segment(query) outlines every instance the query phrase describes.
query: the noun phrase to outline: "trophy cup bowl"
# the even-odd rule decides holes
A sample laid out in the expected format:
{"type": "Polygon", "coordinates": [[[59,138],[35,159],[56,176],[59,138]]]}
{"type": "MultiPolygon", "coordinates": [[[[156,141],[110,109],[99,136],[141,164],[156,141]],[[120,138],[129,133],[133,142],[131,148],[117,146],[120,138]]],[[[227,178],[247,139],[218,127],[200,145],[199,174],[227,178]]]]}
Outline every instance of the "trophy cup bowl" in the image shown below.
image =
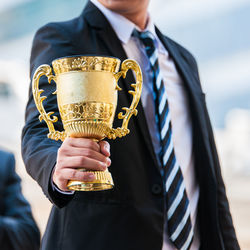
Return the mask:
{"type": "MultiPolygon", "coordinates": [[[[67,137],[72,137],[89,138],[95,141],[99,141],[105,138],[114,139],[129,134],[128,123],[132,115],[137,115],[136,108],[140,98],[142,87],[142,76],[140,68],[136,61],[129,59],[122,62],[120,72],[119,70],[121,61],[117,58],[112,57],[90,56],[73,56],[71,57],[65,57],[57,59],[52,62],[52,66],[45,64],[38,67],[34,74],[32,81],[32,88],[34,100],[37,108],[40,113],[39,119],[45,121],[49,129],[48,138],[62,141],[67,137]],[[114,118],[117,104],[117,92],[121,90],[117,83],[121,75],[124,79],[129,68],[135,72],[136,79],[136,83],[130,85],[134,89],[129,91],[133,98],[130,107],[123,107],[124,112],[118,113],[118,119],[123,119],[122,126],[117,128],[112,128],[114,118]],[[56,131],[53,124],[59,120],[56,116],[52,116],[54,112],[46,113],[42,103],[47,97],[40,94],[44,91],[39,88],[39,80],[43,75],[47,76],[49,84],[53,80],[56,84],[56,90],[53,94],[57,94],[57,102],[60,115],[63,125],[65,131],[56,131]],[[52,73],[52,67],[55,74],[52,73]]],[[[87,182],[79,181],[69,181],[67,186],[69,190],[84,191],[94,191],[110,189],[114,186],[113,180],[110,172],[106,170],[104,171],[87,171],[95,174],[95,180],[87,182]]],[[[87,170],[78,168],[79,172],[87,170]]]]}

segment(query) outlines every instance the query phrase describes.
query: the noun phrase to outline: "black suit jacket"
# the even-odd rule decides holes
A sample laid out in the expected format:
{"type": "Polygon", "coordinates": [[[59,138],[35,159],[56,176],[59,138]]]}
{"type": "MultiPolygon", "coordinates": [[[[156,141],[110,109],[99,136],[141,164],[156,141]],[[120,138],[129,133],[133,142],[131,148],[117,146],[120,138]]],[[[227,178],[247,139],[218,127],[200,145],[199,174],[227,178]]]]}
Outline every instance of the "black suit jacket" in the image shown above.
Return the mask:
{"type": "Polygon", "coordinates": [[[8,152],[0,151],[0,219],[0,250],[38,250],[40,243],[40,234],[35,222],[32,216],[30,206],[23,196],[21,190],[20,179],[15,172],[15,162],[14,155],[8,152]]]}
{"type": "MultiPolygon", "coordinates": [[[[48,130],[45,124],[38,121],[38,112],[36,108],[30,91],[26,114],[26,121],[22,137],[22,151],[27,170],[30,174],[40,185],[46,195],[54,204],[43,240],[43,249],[50,250],[55,249],[118,250],[160,250],[162,246],[164,229],[164,207],[165,201],[164,184],[157,163],[141,103],[138,106],[138,116],[131,119],[129,126],[131,133],[124,138],[111,141],[111,156],[112,164],[110,168],[115,184],[114,190],[95,192],[78,192],[73,196],[66,196],[52,191],[50,180],[52,170],[56,162],[57,151],[61,143],[47,139],[48,130]]],[[[199,212],[198,216],[202,249],[239,249],[229,209],[210,123],[203,94],[201,89],[196,62],[193,57],[187,50],[163,35],[157,29],[157,34],[174,60],[178,70],[183,79],[189,98],[193,124],[195,163],[196,174],[200,187],[199,212]]],[[[45,63],[50,65],[53,60],[60,57],[83,54],[104,55],[117,57],[123,60],[127,57],[114,31],[104,16],[90,1],[78,18],[65,22],[48,24],[41,28],[35,35],[31,56],[31,78],[38,66],[45,63]]],[[[45,102],[46,112],[54,111],[58,117],[59,113],[56,102],[56,96],[51,94],[55,89],[55,84],[48,84],[45,78],[40,81],[40,86],[48,97],[45,102]]],[[[119,82],[124,91],[119,92],[118,113],[123,106],[128,106],[132,98],[126,91],[134,80],[132,74],[119,82]]],[[[55,127],[60,130],[64,129],[60,120],[55,127]]],[[[114,127],[120,125],[116,118],[114,127]]]]}

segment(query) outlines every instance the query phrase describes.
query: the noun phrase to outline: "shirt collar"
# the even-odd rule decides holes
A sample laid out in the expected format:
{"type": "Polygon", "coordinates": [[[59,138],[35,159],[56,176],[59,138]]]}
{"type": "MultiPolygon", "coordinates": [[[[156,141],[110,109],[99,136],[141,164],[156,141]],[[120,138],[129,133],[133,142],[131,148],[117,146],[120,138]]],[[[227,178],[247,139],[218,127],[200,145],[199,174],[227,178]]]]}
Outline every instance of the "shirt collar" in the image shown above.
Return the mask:
{"type": "MultiPolygon", "coordinates": [[[[104,15],[106,17],[116,33],[121,42],[125,43],[126,44],[129,40],[134,29],[136,29],[140,31],[142,31],[142,30],[129,20],[121,15],[115,12],[110,10],[104,6],[97,0],[91,0],[91,1],[104,15]]],[[[147,31],[151,32],[154,36],[156,38],[158,37],[157,36],[155,32],[155,28],[151,18],[149,14],[149,18],[147,26],[143,31],[147,31]]]]}
{"type": "Polygon", "coordinates": [[[118,37],[123,43],[127,43],[130,38],[131,35],[134,28],[135,28],[135,24],[130,21],[121,15],[115,12],[110,10],[104,6],[97,0],[91,0],[91,1],[103,14],[106,17],[116,33],[118,37]]]}

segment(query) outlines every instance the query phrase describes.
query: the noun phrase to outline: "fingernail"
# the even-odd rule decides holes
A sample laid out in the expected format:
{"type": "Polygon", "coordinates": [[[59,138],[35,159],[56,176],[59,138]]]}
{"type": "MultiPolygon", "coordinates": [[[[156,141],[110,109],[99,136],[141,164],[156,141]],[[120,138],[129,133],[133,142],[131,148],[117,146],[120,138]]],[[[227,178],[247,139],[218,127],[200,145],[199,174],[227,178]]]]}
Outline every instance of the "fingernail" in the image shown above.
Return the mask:
{"type": "Polygon", "coordinates": [[[103,147],[105,148],[107,152],[110,152],[110,146],[111,145],[107,144],[103,147]]]}
{"type": "Polygon", "coordinates": [[[102,162],[101,164],[102,166],[102,170],[106,170],[107,166],[106,164],[102,162]]]}
{"type": "Polygon", "coordinates": [[[107,158],[107,165],[110,166],[111,164],[111,159],[109,158],[107,158]]]}

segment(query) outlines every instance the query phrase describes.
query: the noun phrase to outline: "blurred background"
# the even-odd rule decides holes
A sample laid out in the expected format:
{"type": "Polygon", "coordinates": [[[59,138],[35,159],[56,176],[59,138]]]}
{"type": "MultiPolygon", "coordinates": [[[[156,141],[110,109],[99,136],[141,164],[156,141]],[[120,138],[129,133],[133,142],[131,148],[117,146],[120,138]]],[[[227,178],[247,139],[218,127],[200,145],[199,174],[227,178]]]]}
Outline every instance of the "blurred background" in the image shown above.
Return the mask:
{"type": "MultiPolygon", "coordinates": [[[[250,0],[151,0],[150,9],[155,22],[164,33],[178,42],[191,51],[198,61],[203,89],[206,94],[206,99],[215,134],[222,167],[222,171],[225,181],[233,218],[240,243],[242,249],[250,249],[250,134],[250,15],[250,0]]],[[[20,152],[20,139],[21,131],[24,121],[24,111],[27,97],[29,82],[29,59],[33,36],[38,28],[48,22],[65,20],[73,18],[80,14],[86,2],[85,0],[0,0],[0,7],[0,146],[15,152],[17,163],[17,171],[23,180],[23,191],[25,196],[31,204],[34,215],[43,234],[51,205],[38,186],[25,171],[20,152]]]]}

